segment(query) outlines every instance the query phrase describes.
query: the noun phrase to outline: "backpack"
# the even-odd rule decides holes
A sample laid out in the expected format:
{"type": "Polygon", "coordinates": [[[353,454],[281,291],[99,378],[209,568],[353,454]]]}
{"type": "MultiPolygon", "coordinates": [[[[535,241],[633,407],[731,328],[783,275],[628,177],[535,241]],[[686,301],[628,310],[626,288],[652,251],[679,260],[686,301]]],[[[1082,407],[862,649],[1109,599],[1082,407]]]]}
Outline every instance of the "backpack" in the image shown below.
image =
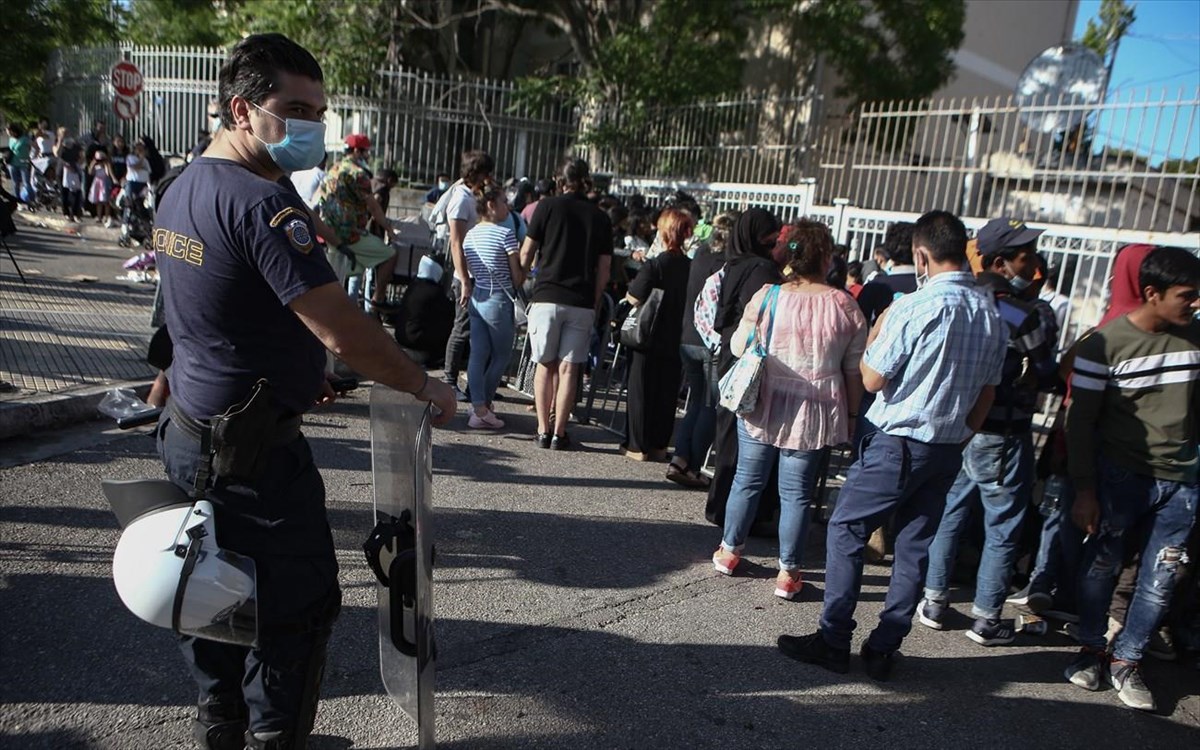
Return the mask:
{"type": "Polygon", "coordinates": [[[1009,340],[1001,370],[1001,380],[997,387],[994,405],[988,419],[1006,423],[1028,420],[1036,410],[1038,393],[1053,388],[1057,382],[1057,364],[1054,357],[1055,341],[1048,338],[1042,316],[1034,304],[1006,293],[997,293],[993,282],[986,280],[987,274],[980,274],[980,288],[993,298],[1001,318],[1008,329],[1009,340]]]}
{"type": "Polygon", "coordinates": [[[456,187],[464,183],[461,179],[454,182],[439,198],[428,217],[428,223],[432,233],[432,243],[435,249],[447,247],[449,235],[449,227],[446,213],[451,195],[456,187]]]}
{"type": "Polygon", "coordinates": [[[693,322],[695,327],[704,343],[711,351],[715,352],[719,350],[721,345],[721,334],[715,330],[716,316],[726,267],[722,266],[719,270],[708,277],[695,301],[693,322]]]}

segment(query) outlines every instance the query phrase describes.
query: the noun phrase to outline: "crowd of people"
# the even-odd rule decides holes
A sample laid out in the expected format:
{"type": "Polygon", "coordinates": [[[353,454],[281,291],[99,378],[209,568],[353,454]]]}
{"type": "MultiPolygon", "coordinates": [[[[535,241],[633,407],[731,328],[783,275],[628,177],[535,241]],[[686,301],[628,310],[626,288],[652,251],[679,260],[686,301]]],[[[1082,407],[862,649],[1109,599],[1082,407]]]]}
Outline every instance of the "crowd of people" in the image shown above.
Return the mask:
{"type": "MultiPolygon", "coordinates": [[[[823,602],[816,632],[777,638],[783,655],[837,672],[848,672],[865,560],[877,534],[894,557],[880,621],[858,647],[862,666],[873,679],[889,679],[914,619],[935,630],[947,628],[956,560],[973,512],[982,516],[983,541],[967,638],[985,647],[1013,642],[1015,625],[1001,616],[1007,602],[1050,620],[1073,621],[1081,648],[1065,668],[1065,678],[1088,691],[1111,685],[1125,705],[1152,711],[1156,703],[1138,668],[1146,652],[1200,652],[1196,529],[1200,368],[1200,257],[1178,248],[1128,247],[1117,257],[1107,320],[1063,350],[1061,302],[1041,289],[1058,274],[1037,251],[1038,231],[1011,217],[996,217],[971,238],[960,218],[939,209],[891,228],[874,259],[850,259],[822,222],[785,221],[760,206],[707,218],[694,198],[680,193],[657,209],[637,195],[623,201],[596,191],[586,161],[565,159],[551,182],[500,184],[492,156],[476,149],[463,153],[459,180],[439,179],[428,214],[443,265],[413,279],[404,296],[446,332],[424,344],[442,350],[443,380],[430,377],[431,361],[413,361],[407,324],[390,333],[351,301],[347,278],[373,266],[378,279],[363,295],[380,314],[395,257],[383,205],[395,177],[369,171],[370,139],[359,133],[346,137],[344,158],[324,173],[326,98],[321,67],[309,52],[280,34],[255,34],[235,44],[221,70],[213,139],[163,193],[153,241],[185,251],[163,253],[160,288],[165,319],[174,337],[169,396],[154,436],[167,477],[220,532],[189,534],[188,545],[132,534],[157,559],[203,550],[253,561],[260,574],[249,581],[257,611],[251,640],[217,640],[180,627],[179,612],[208,625],[228,624],[231,608],[195,592],[226,591],[199,563],[144,596],[157,596],[199,690],[193,735],[203,746],[272,750],[301,746],[313,727],[329,638],[342,600],[322,481],[302,429],[302,414],[333,398],[327,352],[366,378],[430,403],[435,426],[455,418],[456,399],[470,401],[469,429],[505,429],[493,406],[520,318],[528,328],[538,448],[563,451],[576,447],[568,428],[586,368],[599,366],[598,349],[610,334],[630,351],[625,458],[666,463],[665,480],[706,493],[705,516],[722,530],[711,563],[723,575],[740,573],[748,535],[770,528],[779,541],[774,595],[791,601],[804,589],[805,554],[818,481],[836,448],[853,454],[826,528],[823,602]],[[1034,415],[1050,395],[1066,397],[1040,456],[1034,456],[1034,415]],[[1011,593],[1026,526],[1039,527],[1029,586],[1011,593]]],[[[96,160],[58,138],[53,146],[76,165],[96,160]]],[[[125,185],[142,183],[125,154],[125,185]]]]}
{"type": "MultiPolygon", "coordinates": [[[[539,447],[571,449],[567,426],[580,378],[603,326],[628,350],[625,457],[666,463],[666,479],[707,492],[706,517],[724,530],[712,560],[716,571],[734,576],[752,530],[778,536],[777,596],[793,600],[804,587],[802,567],[817,485],[833,450],[849,451],[853,460],[829,520],[820,629],[804,637],[781,635],[778,648],[791,658],[846,672],[864,561],[875,547],[894,556],[885,610],[859,652],[868,675],[885,680],[914,619],[934,630],[946,629],[956,569],[973,517],[983,525],[967,639],[986,647],[1013,643],[1018,622],[1001,616],[1008,603],[1028,617],[1066,624],[1082,647],[1064,673],[1072,683],[1093,691],[1108,683],[1128,706],[1152,711],[1156,704],[1137,667],[1146,651],[1170,657],[1200,651],[1200,592],[1192,560],[1200,553],[1195,529],[1200,405],[1200,258],[1183,249],[1130,246],[1117,256],[1108,313],[1102,324],[1072,343],[1063,333],[1069,299],[1053,286],[1063,273],[1037,251],[1040,232],[1009,216],[992,219],[971,238],[959,218],[939,210],[891,227],[870,260],[849,259],[820,221],[782,221],[762,207],[722,214],[705,223],[693,198],[679,193],[653,211],[636,196],[627,202],[591,191],[586,163],[565,162],[553,190],[532,206],[524,242],[498,223],[501,192],[489,173],[456,183],[478,206],[452,215],[450,237],[457,298],[470,335],[468,381],[471,428],[501,428],[489,405],[512,351],[511,305],[525,277],[529,278],[528,324],[539,447]],[[740,361],[760,359],[751,405],[725,402],[740,361]],[[625,340],[622,317],[652,316],[647,340],[625,340]],[[1035,440],[1035,416],[1056,407],[1046,441],[1035,440]],[[711,452],[712,476],[701,470],[711,452]],[[1030,583],[1014,592],[1017,575],[1030,583]]],[[[446,381],[457,389],[460,381],[448,347],[446,381]]]]}
{"type": "Polygon", "coordinates": [[[29,129],[14,121],[7,124],[8,142],[6,158],[14,195],[18,200],[18,210],[60,210],[69,223],[80,223],[88,217],[108,228],[120,223],[123,245],[134,246],[148,240],[151,216],[149,188],[166,174],[166,164],[152,137],[144,135],[130,145],[122,134],[109,135],[105,120],[96,120],[89,132],[77,138],[66,125],[54,129],[44,117],[29,129]]]}

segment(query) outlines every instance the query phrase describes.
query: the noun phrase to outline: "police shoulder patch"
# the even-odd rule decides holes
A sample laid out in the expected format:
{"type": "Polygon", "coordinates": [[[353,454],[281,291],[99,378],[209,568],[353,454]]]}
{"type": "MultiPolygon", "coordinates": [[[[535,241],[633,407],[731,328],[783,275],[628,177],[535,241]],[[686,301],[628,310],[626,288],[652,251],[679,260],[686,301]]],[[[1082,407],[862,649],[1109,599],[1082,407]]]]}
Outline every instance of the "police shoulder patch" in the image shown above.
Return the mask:
{"type": "Polygon", "coordinates": [[[280,211],[270,220],[269,225],[273,228],[278,227],[285,222],[288,218],[293,217],[307,218],[307,214],[303,211],[297,208],[289,206],[280,211]]]}
{"type": "Polygon", "coordinates": [[[284,231],[291,245],[299,252],[306,255],[311,251],[314,245],[314,241],[307,217],[303,218],[295,218],[289,221],[284,227],[284,231]]]}

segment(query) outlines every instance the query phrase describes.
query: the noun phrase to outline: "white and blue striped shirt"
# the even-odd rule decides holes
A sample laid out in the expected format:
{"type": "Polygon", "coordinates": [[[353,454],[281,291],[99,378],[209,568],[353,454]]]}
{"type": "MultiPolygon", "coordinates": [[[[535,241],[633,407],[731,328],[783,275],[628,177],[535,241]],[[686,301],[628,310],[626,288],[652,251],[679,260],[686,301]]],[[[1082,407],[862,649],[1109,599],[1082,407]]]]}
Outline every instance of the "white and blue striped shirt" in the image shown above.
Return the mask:
{"type": "Polygon", "coordinates": [[[972,436],[965,420],[984,386],[999,384],[1009,333],[990,295],[977,288],[970,272],[946,272],[934,275],[924,287],[893,302],[879,336],[865,352],[863,361],[888,381],[865,416],[873,424],[889,434],[928,443],[960,443],[972,436]]]}
{"type": "Polygon", "coordinates": [[[463,242],[463,247],[469,271],[476,288],[490,292],[500,290],[511,291],[513,286],[508,256],[517,252],[517,241],[512,228],[485,221],[481,221],[469,230],[463,242]]]}

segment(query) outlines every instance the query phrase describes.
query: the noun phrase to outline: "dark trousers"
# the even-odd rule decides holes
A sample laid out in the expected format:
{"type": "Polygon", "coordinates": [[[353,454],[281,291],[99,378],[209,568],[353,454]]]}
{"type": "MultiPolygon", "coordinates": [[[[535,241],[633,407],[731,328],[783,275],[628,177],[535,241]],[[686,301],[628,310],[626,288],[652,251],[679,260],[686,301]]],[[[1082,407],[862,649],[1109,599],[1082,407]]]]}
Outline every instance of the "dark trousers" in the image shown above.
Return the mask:
{"type": "Polygon", "coordinates": [[[443,368],[444,378],[450,384],[456,384],[459,373],[467,366],[470,348],[470,314],[467,306],[458,304],[461,287],[460,283],[456,278],[451,284],[451,292],[455,307],[455,315],[453,327],[446,345],[443,368]]]}
{"type": "MultiPolygon", "coordinates": [[[[220,481],[205,495],[214,505],[218,544],[223,548],[246,555],[255,560],[259,645],[253,649],[189,637],[179,638],[183,656],[198,686],[200,702],[234,706],[240,700],[248,710],[250,730],[259,733],[279,731],[300,739],[312,731],[328,639],[340,607],[341,596],[337,581],[338,567],[326,514],[324,487],[306,440],[301,436],[287,444],[272,448],[263,476],[250,485],[225,485],[220,481]]],[[[158,451],[171,481],[190,492],[201,457],[199,443],[183,433],[165,414],[158,427],[158,451]]]]}
{"type": "Polygon", "coordinates": [[[680,346],[680,354],[683,366],[683,372],[689,391],[686,413],[677,425],[674,440],[676,458],[682,458],[688,469],[698,472],[704,464],[715,434],[716,406],[719,396],[716,383],[713,377],[712,355],[706,347],[685,344],[680,346]]]}
{"type": "Polygon", "coordinates": [[[888,591],[880,622],[867,641],[872,649],[882,652],[894,652],[910,631],[912,618],[922,593],[928,565],[929,549],[943,515],[946,497],[961,467],[962,447],[957,444],[928,444],[878,431],[864,438],[859,457],[850,469],[827,529],[826,585],[820,629],[829,646],[848,650],[856,623],[853,618],[862,585],[863,550],[869,537],[893,512],[895,533],[894,559],[888,591]]]}
{"type": "Polygon", "coordinates": [[[678,396],[682,374],[678,346],[660,346],[653,352],[632,352],[627,395],[627,423],[626,446],[630,451],[641,452],[664,450],[669,446],[672,436],[678,396]]]}

